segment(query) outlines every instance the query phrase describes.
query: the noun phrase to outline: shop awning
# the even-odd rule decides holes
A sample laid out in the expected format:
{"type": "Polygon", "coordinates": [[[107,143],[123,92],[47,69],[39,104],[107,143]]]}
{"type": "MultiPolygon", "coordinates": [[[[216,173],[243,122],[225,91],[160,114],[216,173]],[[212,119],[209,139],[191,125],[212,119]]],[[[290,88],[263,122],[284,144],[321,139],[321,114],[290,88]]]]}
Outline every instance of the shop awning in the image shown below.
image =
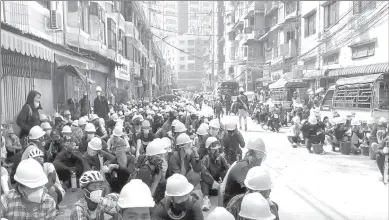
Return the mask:
{"type": "Polygon", "coordinates": [[[269,85],[269,89],[289,88],[301,88],[308,87],[308,83],[304,82],[301,80],[296,80],[292,79],[290,80],[283,78],[281,78],[274,83],[269,85]]]}
{"type": "Polygon", "coordinates": [[[88,69],[88,64],[85,62],[84,62],[76,57],[71,57],[71,55],[66,54],[63,52],[58,51],[54,51],[55,55],[55,63],[56,63],[58,68],[63,67],[61,66],[65,67],[69,65],[76,67],[80,69],[88,69]]]}
{"type": "Polygon", "coordinates": [[[333,77],[348,76],[352,75],[369,74],[388,73],[389,73],[389,63],[381,63],[379,64],[373,64],[360,66],[350,67],[339,69],[329,70],[328,75],[328,77],[333,77]]]}
{"type": "Polygon", "coordinates": [[[95,84],[95,81],[94,81],[86,76],[88,76],[88,70],[82,69],[79,68],[72,65],[62,65],[64,66],[60,66],[57,68],[63,70],[76,77],[78,77],[82,80],[85,85],[87,82],[91,84],[95,84]]]}
{"type": "Polygon", "coordinates": [[[325,77],[326,70],[308,70],[304,71],[304,77],[302,78],[307,79],[313,79],[325,77]]]}
{"type": "Polygon", "coordinates": [[[53,50],[36,41],[20,35],[18,35],[2,29],[1,32],[1,47],[3,47],[6,49],[13,51],[29,56],[38,58],[52,62],[54,61],[54,55],[53,50]]]}
{"type": "Polygon", "coordinates": [[[379,74],[375,74],[360,76],[355,77],[343,78],[337,80],[336,85],[348,85],[366,83],[372,83],[376,81],[382,76],[385,74],[381,73],[379,74]]]}

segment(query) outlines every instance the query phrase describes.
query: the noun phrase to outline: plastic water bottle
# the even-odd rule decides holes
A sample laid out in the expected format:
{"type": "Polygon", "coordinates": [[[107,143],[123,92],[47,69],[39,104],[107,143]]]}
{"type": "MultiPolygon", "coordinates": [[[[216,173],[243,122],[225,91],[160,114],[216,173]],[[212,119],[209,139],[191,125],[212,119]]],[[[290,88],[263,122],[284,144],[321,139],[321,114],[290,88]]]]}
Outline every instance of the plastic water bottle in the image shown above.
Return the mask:
{"type": "Polygon", "coordinates": [[[71,185],[72,191],[76,191],[77,189],[77,184],[76,173],[73,171],[71,171],[71,185]]]}

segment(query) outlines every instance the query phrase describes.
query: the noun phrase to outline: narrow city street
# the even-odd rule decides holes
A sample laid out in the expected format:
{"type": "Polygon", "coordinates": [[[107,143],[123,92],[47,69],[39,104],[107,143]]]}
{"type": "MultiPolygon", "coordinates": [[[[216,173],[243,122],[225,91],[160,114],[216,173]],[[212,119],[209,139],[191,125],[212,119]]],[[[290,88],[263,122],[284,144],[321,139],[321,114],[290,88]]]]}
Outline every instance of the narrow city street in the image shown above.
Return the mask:
{"type": "MultiPolygon", "coordinates": [[[[264,164],[269,170],[273,178],[274,186],[271,197],[280,206],[280,219],[295,220],[388,220],[388,187],[379,181],[379,171],[374,161],[365,156],[343,155],[337,152],[333,153],[326,147],[326,154],[322,155],[309,154],[306,149],[302,147],[294,149],[290,146],[286,138],[287,128],[283,128],[279,133],[268,131],[263,131],[260,126],[249,120],[248,131],[243,133],[246,142],[255,136],[261,136],[265,141],[268,153],[268,157],[264,164]]],[[[82,192],[68,192],[64,200],[60,205],[62,214],[57,218],[61,220],[68,219],[72,205],[77,201],[78,196],[82,196],[82,192]]],[[[204,212],[205,217],[213,210],[217,203],[217,197],[212,197],[212,209],[208,212],[204,212]]],[[[223,121],[232,120],[238,120],[237,116],[228,116],[223,118],[223,121]]]]}

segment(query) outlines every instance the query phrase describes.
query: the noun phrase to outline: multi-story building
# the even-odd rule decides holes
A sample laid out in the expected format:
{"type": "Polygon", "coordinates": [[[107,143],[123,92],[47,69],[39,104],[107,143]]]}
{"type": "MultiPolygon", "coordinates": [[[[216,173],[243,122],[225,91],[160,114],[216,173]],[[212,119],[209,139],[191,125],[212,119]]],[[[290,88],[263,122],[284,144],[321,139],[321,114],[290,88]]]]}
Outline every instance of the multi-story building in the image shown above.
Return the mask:
{"type": "Polygon", "coordinates": [[[300,61],[304,74],[304,79],[310,82],[310,87],[315,88],[322,87],[326,88],[340,77],[347,77],[365,74],[384,73],[389,73],[388,54],[388,21],[387,17],[388,11],[388,2],[380,1],[324,1],[310,2],[302,1],[301,6],[301,50],[300,61]]]}
{"type": "Polygon", "coordinates": [[[177,52],[175,57],[176,63],[177,81],[178,87],[183,89],[190,90],[202,90],[202,79],[204,71],[204,54],[209,46],[209,37],[202,36],[186,35],[178,35],[175,43],[176,47],[182,49],[177,52]]]}
{"type": "Polygon", "coordinates": [[[150,25],[139,3],[132,1],[92,1],[88,2],[72,1],[44,1],[2,1],[1,25],[1,46],[3,71],[0,102],[2,110],[2,119],[11,119],[21,108],[25,101],[29,90],[35,89],[42,94],[42,105],[45,113],[52,113],[60,108],[69,98],[80,99],[84,92],[88,92],[91,102],[93,102],[96,86],[102,87],[105,95],[111,101],[120,101],[126,95],[134,98],[147,96],[153,87],[156,91],[167,86],[164,74],[169,75],[164,59],[151,38],[150,25]]]}

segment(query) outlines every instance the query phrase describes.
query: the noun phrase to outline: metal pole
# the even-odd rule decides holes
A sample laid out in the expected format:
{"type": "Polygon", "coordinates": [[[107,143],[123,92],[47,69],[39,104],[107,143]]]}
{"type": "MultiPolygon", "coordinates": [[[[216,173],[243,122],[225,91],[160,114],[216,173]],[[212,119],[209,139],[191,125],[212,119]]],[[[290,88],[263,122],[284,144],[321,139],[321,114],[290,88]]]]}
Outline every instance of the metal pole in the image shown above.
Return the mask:
{"type": "MultiPolygon", "coordinates": [[[[152,44],[151,44],[153,36],[151,35],[149,42],[148,41],[149,47],[149,56],[151,53],[151,57],[149,57],[149,62],[148,66],[149,74],[149,100],[151,103],[152,99],[152,80],[153,76],[152,72],[153,70],[150,65],[152,57],[153,57],[151,51],[152,53],[152,44]]],[[[149,7],[147,8],[149,8],[148,13],[149,11],[149,27],[151,24],[151,1],[148,2],[149,7]]]]}
{"type": "Polygon", "coordinates": [[[210,78],[210,84],[212,89],[212,77],[214,77],[214,68],[215,64],[214,59],[214,52],[215,48],[214,44],[215,30],[215,18],[214,14],[215,10],[215,1],[213,1],[212,6],[212,36],[211,35],[212,39],[212,48],[211,46],[212,50],[212,74],[210,78]]]}

